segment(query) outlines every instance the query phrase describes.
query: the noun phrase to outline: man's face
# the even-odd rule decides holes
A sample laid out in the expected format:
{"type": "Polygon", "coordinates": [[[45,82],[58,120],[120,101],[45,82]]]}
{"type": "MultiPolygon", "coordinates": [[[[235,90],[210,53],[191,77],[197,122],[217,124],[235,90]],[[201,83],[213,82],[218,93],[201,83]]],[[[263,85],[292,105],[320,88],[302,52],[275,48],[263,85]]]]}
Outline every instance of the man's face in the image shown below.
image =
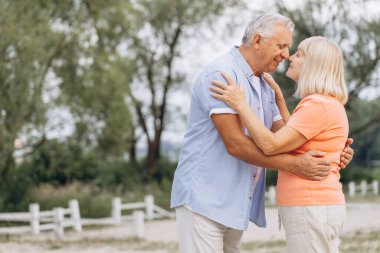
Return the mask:
{"type": "Polygon", "coordinates": [[[262,72],[271,72],[275,71],[281,62],[285,59],[289,59],[289,48],[292,42],[292,34],[287,28],[282,25],[277,25],[274,30],[272,37],[268,38],[262,38],[262,41],[260,42],[261,68],[262,72]]]}

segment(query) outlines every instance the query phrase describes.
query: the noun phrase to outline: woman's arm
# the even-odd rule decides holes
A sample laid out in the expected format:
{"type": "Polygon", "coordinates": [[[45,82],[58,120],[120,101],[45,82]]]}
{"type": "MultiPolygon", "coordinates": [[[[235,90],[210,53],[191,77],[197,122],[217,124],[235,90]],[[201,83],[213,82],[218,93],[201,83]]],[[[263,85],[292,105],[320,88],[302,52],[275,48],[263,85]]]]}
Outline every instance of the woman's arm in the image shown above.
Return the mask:
{"type": "Polygon", "coordinates": [[[306,137],[292,128],[285,126],[283,127],[275,133],[273,133],[267,129],[251,109],[245,99],[244,92],[241,87],[240,89],[235,85],[232,79],[228,76],[223,74],[223,76],[227,81],[228,85],[225,84],[218,81],[212,81],[213,84],[219,87],[210,87],[211,90],[217,92],[211,94],[214,98],[221,99],[237,112],[238,112],[244,124],[247,128],[256,144],[266,155],[272,155],[291,151],[299,147],[307,141],[306,137]]]}
{"type": "Polygon", "coordinates": [[[264,80],[265,80],[275,93],[275,95],[276,103],[280,111],[280,113],[285,123],[289,120],[290,116],[289,110],[288,109],[282,92],[280,87],[279,86],[270,74],[264,72],[262,76],[264,80]]]}
{"type": "Polygon", "coordinates": [[[286,152],[291,151],[299,147],[307,141],[307,138],[300,133],[294,129],[285,125],[275,133],[273,133],[268,129],[264,125],[255,114],[251,109],[249,105],[245,101],[245,103],[235,109],[239,114],[244,124],[247,128],[251,135],[254,141],[261,150],[267,155],[273,155],[286,152]]]}

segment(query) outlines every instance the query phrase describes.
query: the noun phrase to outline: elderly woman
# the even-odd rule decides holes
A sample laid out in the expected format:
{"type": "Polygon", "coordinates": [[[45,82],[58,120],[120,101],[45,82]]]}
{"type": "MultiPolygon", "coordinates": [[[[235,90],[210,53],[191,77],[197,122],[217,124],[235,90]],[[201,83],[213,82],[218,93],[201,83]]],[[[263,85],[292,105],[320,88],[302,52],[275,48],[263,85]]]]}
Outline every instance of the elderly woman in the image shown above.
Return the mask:
{"type": "Polygon", "coordinates": [[[265,74],[264,78],[276,93],[276,100],[285,124],[281,129],[274,133],[267,129],[251,109],[246,101],[242,88],[238,88],[229,76],[223,74],[229,85],[216,81],[212,81],[217,87],[211,87],[213,97],[222,100],[235,110],[240,116],[243,123],[250,133],[252,138],[258,147],[267,155],[273,155],[281,153],[302,153],[312,150],[319,150],[325,152],[332,165],[330,175],[324,181],[312,181],[284,172],[279,171],[277,187],[277,202],[281,219],[286,232],[287,250],[292,253],[299,252],[339,252],[339,236],[343,226],[346,214],[344,196],[340,182],[340,155],[345,146],[349,130],[349,126],[344,106],[348,97],[344,77],[343,59],[341,49],[334,43],[323,37],[311,37],[301,42],[296,53],[290,57],[291,64],[285,75],[297,82],[295,96],[302,99],[291,116],[288,111],[279,87],[269,75],[265,74]]]}

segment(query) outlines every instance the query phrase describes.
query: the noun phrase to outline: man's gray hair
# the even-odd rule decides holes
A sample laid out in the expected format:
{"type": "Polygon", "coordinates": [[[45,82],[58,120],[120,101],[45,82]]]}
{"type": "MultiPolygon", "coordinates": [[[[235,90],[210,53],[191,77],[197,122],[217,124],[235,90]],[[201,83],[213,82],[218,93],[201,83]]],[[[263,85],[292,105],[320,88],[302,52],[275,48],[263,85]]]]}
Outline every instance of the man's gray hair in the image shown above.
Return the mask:
{"type": "Polygon", "coordinates": [[[266,13],[259,16],[255,19],[250,22],[246,28],[244,36],[242,39],[242,44],[245,46],[251,45],[254,35],[259,34],[265,38],[268,38],[272,36],[274,27],[279,24],[284,26],[289,29],[290,32],[293,32],[294,28],[294,24],[292,20],[287,17],[277,13],[266,13]]]}

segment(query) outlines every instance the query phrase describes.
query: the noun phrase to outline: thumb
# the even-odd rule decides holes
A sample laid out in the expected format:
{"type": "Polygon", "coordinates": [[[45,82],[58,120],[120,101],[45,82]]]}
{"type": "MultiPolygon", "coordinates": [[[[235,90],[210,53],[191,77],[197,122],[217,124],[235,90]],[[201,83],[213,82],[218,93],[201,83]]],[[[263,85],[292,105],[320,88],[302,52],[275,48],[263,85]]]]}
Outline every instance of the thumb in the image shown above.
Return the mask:
{"type": "Polygon", "coordinates": [[[309,154],[314,157],[324,157],[326,154],[324,152],[316,150],[311,150],[307,152],[309,154]]]}
{"type": "Polygon", "coordinates": [[[348,146],[352,144],[353,143],[353,139],[352,138],[348,138],[346,141],[346,146],[348,146]]]}

